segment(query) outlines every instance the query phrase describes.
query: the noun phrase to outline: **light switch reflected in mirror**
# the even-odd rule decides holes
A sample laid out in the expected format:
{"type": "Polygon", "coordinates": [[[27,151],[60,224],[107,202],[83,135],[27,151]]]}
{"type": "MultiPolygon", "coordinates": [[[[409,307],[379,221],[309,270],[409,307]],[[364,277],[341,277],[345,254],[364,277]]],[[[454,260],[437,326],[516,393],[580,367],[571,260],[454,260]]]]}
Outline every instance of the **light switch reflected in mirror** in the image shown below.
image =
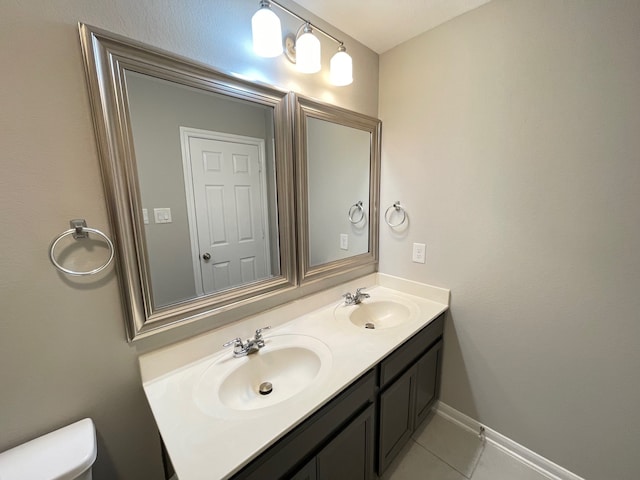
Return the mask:
{"type": "Polygon", "coordinates": [[[378,258],[379,177],[380,173],[380,120],[227,75],[201,64],[81,23],[80,35],[108,208],[118,264],[118,275],[130,341],[202,319],[211,328],[240,319],[305,295],[375,271],[378,258]],[[297,157],[294,180],[294,143],[297,157]]]}
{"type": "Polygon", "coordinates": [[[296,128],[297,162],[300,180],[297,186],[300,221],[298,227],[300,277],[303,282],[369,266],[374,268],[378,258],[378,201],[380,166],[380,133],[381,125],[380,120],[296,95],[296,128]]]}
{"type": "Polygon", "coordinates": [[[293,129],[291,105],[288,93],[218,72],[212,68],[80,23],[80,34],[109,213],[116,247],[120,283],[129,340],[157,333],[181,324],[214,317],[212,325],[221,325],[272,306],[296,285],[296,264],[294,238],[293,129]]]}
{"type": "Polygon", "coordinates": [[[309,233],[309,265],[312,267],[362,254],[369,252],[369,205],[371,132],[316,118],[307,118],[307,170],[309,233]]]}

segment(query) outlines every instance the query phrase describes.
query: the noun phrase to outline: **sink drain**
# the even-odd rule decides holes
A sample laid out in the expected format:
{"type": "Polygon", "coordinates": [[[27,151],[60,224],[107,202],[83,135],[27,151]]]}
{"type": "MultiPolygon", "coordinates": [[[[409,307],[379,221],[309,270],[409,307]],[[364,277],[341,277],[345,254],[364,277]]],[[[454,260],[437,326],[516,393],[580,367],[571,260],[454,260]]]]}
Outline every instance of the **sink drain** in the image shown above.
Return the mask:
{"type": "Polygon", "coordinates": [[[264,382],[260,384],[259,389],[259,393],[262,395],[267,395],[271,393],[273,389],[272,383],[268,382],[264,382]]]}
{"type": "Polygon", "coordinates": [[[375,329],[375,324],[371,322],[367,322],[366,324],[365,322],[365,328],[368,329],[375,329]]]}

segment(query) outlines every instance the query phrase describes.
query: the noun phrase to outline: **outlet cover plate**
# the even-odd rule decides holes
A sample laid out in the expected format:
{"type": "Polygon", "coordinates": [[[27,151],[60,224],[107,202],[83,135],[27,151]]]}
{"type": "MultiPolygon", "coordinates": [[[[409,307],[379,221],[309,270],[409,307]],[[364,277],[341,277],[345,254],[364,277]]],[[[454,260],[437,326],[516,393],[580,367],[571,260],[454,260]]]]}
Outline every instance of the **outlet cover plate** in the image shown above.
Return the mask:
{"type": "Polygon", "coordinates": [[[426,245],[422,243],[413,243],[412,261],[416,263],[420,263],[424,264],[426,261],[426,245]]]}

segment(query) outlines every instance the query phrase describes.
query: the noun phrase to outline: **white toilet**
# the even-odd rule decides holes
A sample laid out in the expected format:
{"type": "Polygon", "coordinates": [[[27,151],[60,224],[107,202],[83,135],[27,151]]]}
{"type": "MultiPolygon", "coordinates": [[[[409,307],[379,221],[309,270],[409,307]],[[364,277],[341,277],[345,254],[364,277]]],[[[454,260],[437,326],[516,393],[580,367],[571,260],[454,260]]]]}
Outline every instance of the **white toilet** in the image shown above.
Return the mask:
{"type": "Polygon", "coordinates": [[[92,480],[91,470],[97,454],[95,427],[91,419],[87,418],[32,440],[0,454],[0,480],[92,480]]]}

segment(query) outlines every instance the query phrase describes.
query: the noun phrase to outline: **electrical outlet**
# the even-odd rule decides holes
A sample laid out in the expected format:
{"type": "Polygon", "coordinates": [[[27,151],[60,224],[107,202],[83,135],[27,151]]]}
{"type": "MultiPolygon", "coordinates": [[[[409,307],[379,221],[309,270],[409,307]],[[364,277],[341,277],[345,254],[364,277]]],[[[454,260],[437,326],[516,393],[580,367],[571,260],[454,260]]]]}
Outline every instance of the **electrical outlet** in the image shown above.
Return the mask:
{"type": "Polygon", "coordinates": [[[426,245],[422,243],[413,243],[413,248],[412,261],[416,263],[426,263],[426,245]]]}
{"type": "Polygon", "coordinates": [[[144,208],[145,209],[142,209],[143,216],[143,220],[144,224],[149,224],[149,222],[148,209],[144,208]]]}
{"type": "Polygon", "coordinates": [[[348,250],[348,234],[340,234],[340,248],[343,250],[348,250]]]}

